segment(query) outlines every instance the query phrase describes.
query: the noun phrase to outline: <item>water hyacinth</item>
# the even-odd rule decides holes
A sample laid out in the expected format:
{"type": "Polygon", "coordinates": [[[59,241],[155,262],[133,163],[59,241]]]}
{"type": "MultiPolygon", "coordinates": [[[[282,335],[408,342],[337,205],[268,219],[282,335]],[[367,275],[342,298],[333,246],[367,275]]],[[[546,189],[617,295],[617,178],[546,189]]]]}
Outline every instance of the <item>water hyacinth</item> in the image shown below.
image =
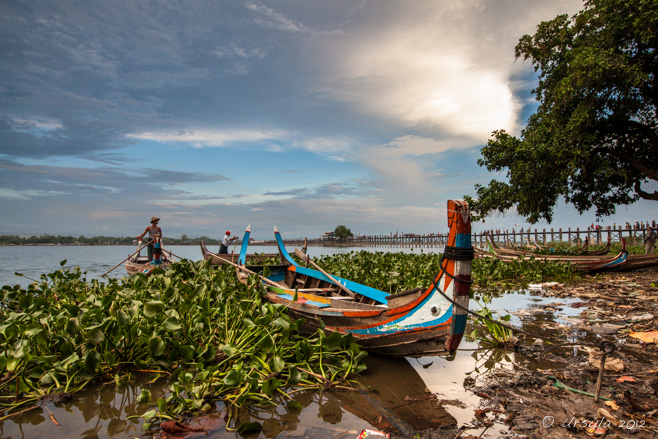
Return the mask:
{"type": "Polygon", "coordinates": [[[343,385],[351,375],[364,369],[365,353],[348,337],[319,332],[306,337],[296,332],[301,322],[291,322],[284,308],[261,300],[262,287],[254,278],[250,285],[239,284],[232,269],[212,267],[201,261],[195,263],[185,260],[171,266],[166,272],[158,268],[149,278],[138,275],[123,280],[87,281],[79,268],[63,269],[46,275],[26,288],[5,286],[0,291],[0,404],[7,412],[37,404],[46,395],[53,393],[72,393],[95,381],[111,379],[119,383],[138,372],[172,375],[173,382],[167,397],[151,402],[149,393],[144,391],[139,400],[154,407],[145,406],[146,429],[155,422],[209,409],[213,401],[222,400],[233,414],[236,407],[249,403],[269,403],[275,398],[305,388],[327,388],[343,385]]]}
{"type": "MultiPolygon", "coordinates": [[[[440,269],[441,254],[431,253],[409,254],[359,251],[317,258],[318,265],[334,275],[355,281],[392,294],[419,287],[427,287],[429,281],[440,269]]],[[[572,267],[566,264],[529,258],[522,261],[505,262],[487,258],[477,258],[472,261],[472,276],[475,286],[480,287],[496,284],[519,286],[550,280],[565,281],[573,279],[578,275],[572,267]]]]}

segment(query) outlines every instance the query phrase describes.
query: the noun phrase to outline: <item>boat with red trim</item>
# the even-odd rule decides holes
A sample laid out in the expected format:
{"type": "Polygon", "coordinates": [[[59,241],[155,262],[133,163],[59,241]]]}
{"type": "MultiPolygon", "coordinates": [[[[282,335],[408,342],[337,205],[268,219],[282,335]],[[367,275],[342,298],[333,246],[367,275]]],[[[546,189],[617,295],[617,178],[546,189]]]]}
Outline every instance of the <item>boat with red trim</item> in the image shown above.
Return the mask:
{"type": "Polygon", "coordinates": [[[265,299],[273,303],[285,305],[292,317],[306,319],[302,329],[313,332],[321,328],[325,331],[352,335],[360,346],[374,353],[390,356],[417,357],[431,355],[447,355],[453,353],[459,345],[466,326],[471,278],[471,263],[474,253],[471,241],[471,228],[468,204],[461,200],[449,200],[447,206],[449,233],[439,272],[428,281],[429,287],[413,289],[394,295],[327,273],[300,250],[295,251],[296,256],[304,262],[299,264],[286,250],[280,233],[275,227],[275,235],[282,262],[277,265],[245,265],[250,232],[249,226],[243,239],[239,261],[235,266],[239,280],[245,284],[253,274],[259,277],[265,290],[265,299]]]}

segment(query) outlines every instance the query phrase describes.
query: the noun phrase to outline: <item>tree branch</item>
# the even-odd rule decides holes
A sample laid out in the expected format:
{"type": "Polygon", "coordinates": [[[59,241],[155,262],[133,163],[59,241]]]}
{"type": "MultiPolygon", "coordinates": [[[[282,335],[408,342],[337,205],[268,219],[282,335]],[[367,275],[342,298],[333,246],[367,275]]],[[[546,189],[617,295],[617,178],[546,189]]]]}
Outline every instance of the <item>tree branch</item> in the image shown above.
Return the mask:
{"type": "Polygon", "coordinates": [[[644,199],[658,201],[658,192],[654,192],[653,194],[649,193],[646,192],[641,189],[641,184],[638,180],[636,183],[635,181],[634,189],[639,196],[644,199]]]}
{"type": "Polygon", "coordinates": [[[621,158],[651,179],[657,181],[658,181],[658,171],[652,169],[647,166],[634,157],[630,155],[623,152],[617,152],[611,151],[616,155],[621,158]]]}

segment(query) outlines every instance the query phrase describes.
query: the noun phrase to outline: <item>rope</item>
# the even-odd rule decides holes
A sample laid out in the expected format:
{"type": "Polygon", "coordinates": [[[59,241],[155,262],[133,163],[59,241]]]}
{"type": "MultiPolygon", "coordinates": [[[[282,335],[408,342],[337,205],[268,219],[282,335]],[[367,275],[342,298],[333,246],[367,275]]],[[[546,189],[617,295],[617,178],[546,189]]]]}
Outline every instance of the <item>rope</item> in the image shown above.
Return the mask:
{"type": "MultiPolygon", "coordinates": [[[[537,334],[531,333],[485,316],[482,316],[467,308],[461,305],[445,294],[438,286],[433,279],[431,282],[432,285],[441,295],[455,306],[478,319],[485,320],[510,330],[516,333],[520,333],[529,337],[541,339],[555,345],[545,350],[540,356],[540,359],[548,350],[562,346],[569,345],[575,345],[592,346],[598,348],[603,352],[610,349],[610,342],[604,340],[601,344],[597,344],[582,342],[559,342],[553,339],[537,334]]],[[[468,284],[473,284],[472,280],[459,279],[447,271],[443,261],[448,259],[459,260],[469,260],[467,259],[457,259],[450,256],[459,253],[455,247],[446,247],[446,249],[451,248],[452,250],[443,254],[440,261],[440,269],[446,275],[456,281],[468,284]]],[[[463,254],[474,251],[472,247],[468,248],[464,248],[463,254]]]]}

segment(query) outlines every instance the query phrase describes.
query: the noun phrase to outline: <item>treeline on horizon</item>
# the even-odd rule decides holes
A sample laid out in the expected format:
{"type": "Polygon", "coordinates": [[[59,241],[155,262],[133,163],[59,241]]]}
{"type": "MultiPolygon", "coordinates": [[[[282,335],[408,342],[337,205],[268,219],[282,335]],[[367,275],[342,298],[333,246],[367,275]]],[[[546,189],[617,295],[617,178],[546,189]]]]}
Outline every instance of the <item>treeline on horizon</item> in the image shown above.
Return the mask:
{"type": "MultiPolygon", "coordinates": [[[[71,236],[49,235],[45,235],[25,237],[21,237],[17,235],[0,235],[0,245],[42,245],[46,244],[55,245],[130,245],[136,244],[136,238],[132,236],[128,237],[119,237],[97,236],[88,238],[83,236],[75,237],[71,236]]],[[[184,235],[181,238],[165,237],[164,242],[170,245],[197,245],[201,242],[208,244],[218,244],[222,241],[204,236],[196,238],[191,238],[184,235]]]]}

